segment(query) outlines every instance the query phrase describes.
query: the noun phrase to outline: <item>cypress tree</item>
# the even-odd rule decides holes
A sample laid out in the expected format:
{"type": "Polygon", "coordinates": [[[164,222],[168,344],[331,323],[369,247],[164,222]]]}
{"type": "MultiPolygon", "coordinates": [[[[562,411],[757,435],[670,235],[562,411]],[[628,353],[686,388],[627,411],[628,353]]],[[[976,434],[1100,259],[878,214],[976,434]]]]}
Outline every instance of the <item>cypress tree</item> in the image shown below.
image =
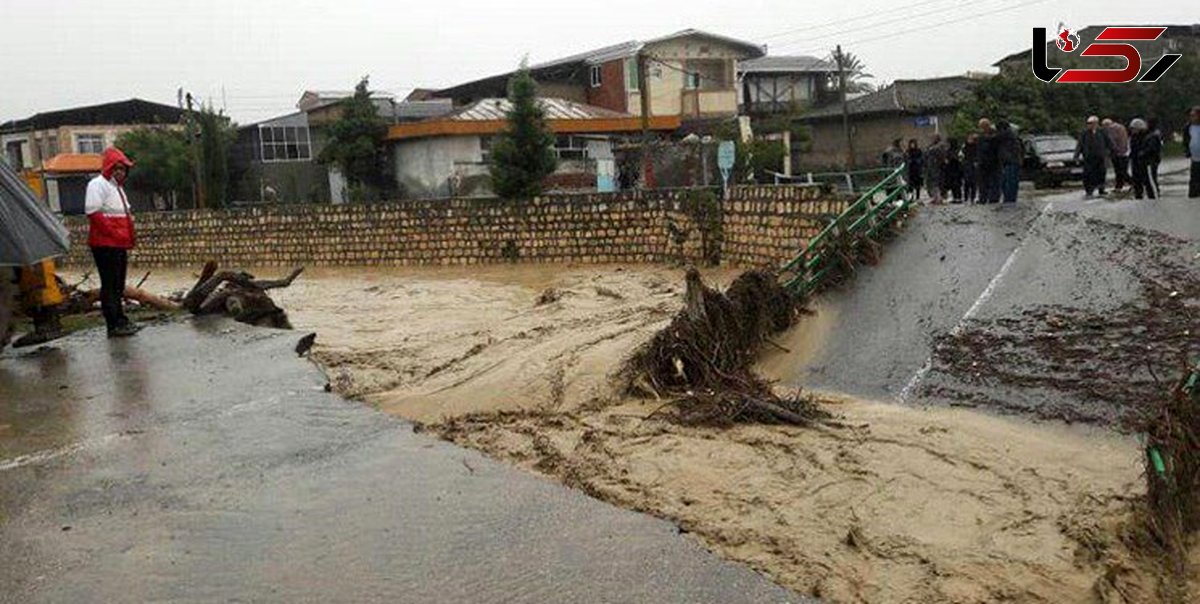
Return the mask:
{"type": "Polygon", "coordinates": [[[529,72],[527,65],[523,62],[519,71],[510,83],[508,97],[512,107],[507,115],[508,124],[506,129],[495,137],[492,147],[490,172],[495,193],[501,197],[511,199],[527,199],[542,193],[545,178],[554,172],[557,166],[557,160],[553,148],[555,137],[546,124],[545,110],[538,103],[536,85],[529,72]]]}

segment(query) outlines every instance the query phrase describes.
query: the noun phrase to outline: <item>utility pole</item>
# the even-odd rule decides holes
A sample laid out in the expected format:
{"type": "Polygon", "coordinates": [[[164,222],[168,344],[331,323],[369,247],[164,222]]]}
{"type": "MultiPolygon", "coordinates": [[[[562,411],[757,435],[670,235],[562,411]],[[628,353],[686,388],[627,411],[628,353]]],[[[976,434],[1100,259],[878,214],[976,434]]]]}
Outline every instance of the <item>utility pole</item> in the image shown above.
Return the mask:
{"type": "Polygon", "coordinates": [[[651,185],[652,163],[649,150],[651,141],[650,134],[650,116],[651,106],[648,85],[648,62],[645,50],[640,50],[637,55],[636,60],[641,112],[641,123],[642,135],[640,159],[642,188],[647,188],[651,185]]]}
{"type": "Polygon", "coordinates": [[[853,170],[855,166],[855,153],[852,135],[849,120],[849,115],[847,95],[847,85],[846,60],[839,43],[836,48],[835,55],[838,70],[839,92],[842,108],[844,134],[846,139],[848,153],[846,162],[847,170],[853,170]]]}
{"type": "Polygon", "coordinates": [[[202,209],[206,207],[206,194],[203,176],[203,154],[202,145],[197,144],[197,135],[195,131],[196,120],[193,105],[193,96],[189,91],[186,95],[186,112],[188,144],[192,153],[193,167],[193,189],[196,209],[202,209]]]}

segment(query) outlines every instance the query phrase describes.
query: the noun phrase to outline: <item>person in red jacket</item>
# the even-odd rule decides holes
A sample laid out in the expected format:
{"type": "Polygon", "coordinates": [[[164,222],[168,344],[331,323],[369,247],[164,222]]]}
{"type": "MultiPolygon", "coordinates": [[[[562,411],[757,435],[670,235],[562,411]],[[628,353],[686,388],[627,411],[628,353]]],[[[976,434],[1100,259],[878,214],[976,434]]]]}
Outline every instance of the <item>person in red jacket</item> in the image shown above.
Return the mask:
{"type": "Polygon", "coordinates": [[[131,210],[123,186],[129,170],[134,164],[117,148],[107,148],[103,154],[101,175],[94,178],[88,184],[85,200],[85,211],[89,220],[89,243],[101,282],[101,305],[109,338],[135,335],[140,328],[131,322],[122,310],[129,250],[136,244],[131,210]]]}

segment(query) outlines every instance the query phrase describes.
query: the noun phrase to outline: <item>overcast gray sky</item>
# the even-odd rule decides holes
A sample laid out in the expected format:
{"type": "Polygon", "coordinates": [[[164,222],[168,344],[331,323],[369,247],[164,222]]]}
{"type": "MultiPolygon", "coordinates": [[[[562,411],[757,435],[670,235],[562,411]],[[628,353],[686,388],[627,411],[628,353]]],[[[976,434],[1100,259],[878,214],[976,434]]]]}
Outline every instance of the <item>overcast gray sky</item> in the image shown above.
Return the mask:
{"type": "Polygon", "coordinates": [[[767,44],[772,54],[824,54],[838,42],[861,57],[878,80],[959,74],[969,70],[984,70],[999,57],[1028,47],[1031,26],[1100,24],[1174,24],[1200,21],[1195,0],[743,0],[523,0],[424,0],[420,2],[369,0],[207,0],[202,2],[161,0],[4,0],[0,10],[0,121],[49,110],[136,97],[173,104],[179,86],[224,107],[241,124],[290,111],[304,89],[350,89],[360,76],[370,74],[373,87],[403,95],[413,87],[441,87],[511,69],[526,53],[534,63],[610,44],[695,28],[767,44]],[[912,28],[918,31],[877,40],[912,28]]]}

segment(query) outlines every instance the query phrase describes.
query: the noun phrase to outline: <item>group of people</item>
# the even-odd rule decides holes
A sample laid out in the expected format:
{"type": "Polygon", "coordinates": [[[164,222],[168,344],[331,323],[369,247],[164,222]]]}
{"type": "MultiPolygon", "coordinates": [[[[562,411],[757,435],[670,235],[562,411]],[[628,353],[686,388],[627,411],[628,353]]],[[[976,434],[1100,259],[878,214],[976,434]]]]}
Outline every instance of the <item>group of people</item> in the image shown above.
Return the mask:
{"type": "Polygon", "coordinates": [[[906,182],[917,199],[921,199],[922,189],[929,195],[932,204],[955,203],[1016,203],[1018,194],[1021,160],[1023,156],[1021,143],[1009,122],[1000,122],[997,126],[985,118],[978,121],[978,131],[970,133],[964,143],[953,137],[944,139],[940,134],[934,134],[929,145],[922,149],[917,139],[910,139],[906,149],[901,148],[902,139],[895,139],[883,155],[883,163],[891,168],[906,164],[906,182]]]}
{"type": "Polygon", "coordinates": [[[1083,184],[1085,195],[1090,198],[1097,192],[1101,195],[1106,195],[1107,166],[1111,164],[1114,174],[1114,189],[1119,192],[1127,185],[1131,185],[1136,199],[1154,199],[1159,198],[1158,172],[1161,161],[1163,144],[1161,132],[1150,122],[1139,117],[1130,121],[1128,128],[1118,121],[1091,116],[1087,119],[1085,127],[1079,136],[1075,154],[1075,160],[1083,159],[1083,184]]]}
{"type": "MultiPolygon", "coordinates": [[[[1004,121],[994,125],[985,117],[978,122],[978,130],[969,134],[963,143],[952,137],[945,139],[936,133],[924,149],[914,137],[902,148],[902,139],[895,139],[882,156],[883,165],[892,168],[906,164],[905,181],[918,200],[925,191],[933,204],[952,203],[1016,203],[1018,194],[1021,166],[1024,156],[1023,146],[1012,124],[1004,121]]],[[[1126,125],[1116,120],[1089,116],[1078,138],[1073,159],[1082,163],[1084,196],[1105,195],[1108,165],[1114,170],[1114,188],[1118,193],[1130,186],[1136,199],[1159,198],[1159,167],[1162,160],[1163,136],[1153,120],[1134,118],[1126,125]]],[[[1189,122],[1183,133],[1185,153],[1191,161],[1188,198],[1200,198],[1200,105],[1189,111],[1189,122]]]]}

